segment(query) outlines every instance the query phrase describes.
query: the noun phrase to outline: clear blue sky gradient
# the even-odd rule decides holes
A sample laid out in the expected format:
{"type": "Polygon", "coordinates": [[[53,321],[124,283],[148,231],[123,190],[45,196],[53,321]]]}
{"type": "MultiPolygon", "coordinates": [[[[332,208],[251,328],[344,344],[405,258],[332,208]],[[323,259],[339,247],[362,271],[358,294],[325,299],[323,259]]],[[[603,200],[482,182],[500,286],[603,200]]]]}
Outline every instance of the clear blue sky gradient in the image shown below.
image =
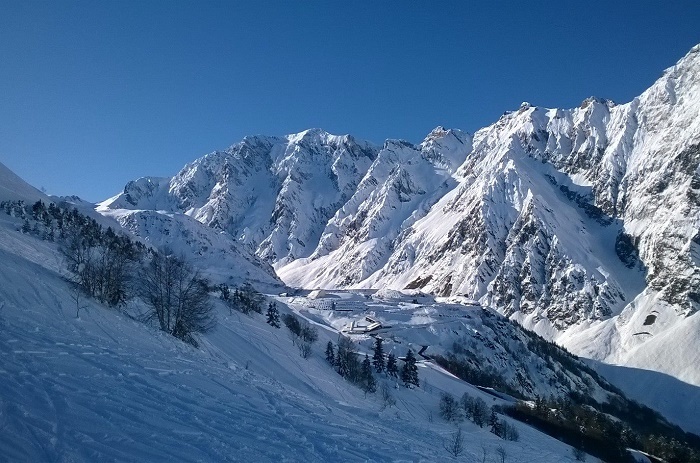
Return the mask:
{"type": "Polygon", "coordinates": [[[225,148],[249,134],[283,135],[316,126],[338,134],[348,133],[381,144],[387,137],[419,142],[437,124],[472,132],[497,120],[504,111],[516,109],[523,100],[546,107],[574,107],[591,94],[624,103],[636,97],[700,40],[700,1],[472,1],[440,2],[414,1],[126,1],[42,1],[0,0],[0,160],[29,182],[54,194],[75,194],[95,202],[118,193],[129,180],[148,175],[172,176],[185,164],[206,153],[225,148]]]}

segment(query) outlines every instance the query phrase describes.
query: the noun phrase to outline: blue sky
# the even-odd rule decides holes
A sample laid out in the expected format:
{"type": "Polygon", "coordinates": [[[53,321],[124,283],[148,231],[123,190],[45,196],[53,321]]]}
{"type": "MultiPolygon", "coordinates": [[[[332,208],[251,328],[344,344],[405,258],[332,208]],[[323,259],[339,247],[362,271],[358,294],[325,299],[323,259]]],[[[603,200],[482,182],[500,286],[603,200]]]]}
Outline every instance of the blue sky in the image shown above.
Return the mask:
{"type": "Polygon", "coordinates": [[[54,194],[74,194],[96,202],[119,192],[127,181],[146,175],[172,176],[185,164],[206,153],[225,148],[249,134],[282,135],[316,127],[381,143],[388,137],[418,142],[436,125],[474,131],[497,120],[504,111],[516,109],[523,100],[546,107],[574,107],[591,94],[626,103],[650,85],[700,40],[700,1],[485,1],[481,2],[373,1],[116,1],[0,1],[0,161],[34,185],[54,194]]]}

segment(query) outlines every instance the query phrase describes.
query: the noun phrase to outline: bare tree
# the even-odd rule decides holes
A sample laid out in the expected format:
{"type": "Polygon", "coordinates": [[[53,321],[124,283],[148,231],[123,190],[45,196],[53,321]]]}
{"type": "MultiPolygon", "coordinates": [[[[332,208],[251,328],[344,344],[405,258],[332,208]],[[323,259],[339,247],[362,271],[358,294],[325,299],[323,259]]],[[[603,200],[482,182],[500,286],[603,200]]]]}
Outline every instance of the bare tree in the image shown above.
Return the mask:
{"type": "Polygon", "coordinates": [[[298,344],[299,351],[302,358],[306,359],[310,356],[312,351],[312,344],[306,341],[300,341],[298,344]]]}
{"type": "Polygon", "coordinates": [[[78,281],[69,281],[69,288],[71,299],[75,302],[76,308],[76,319],[79,318],[80,310],[87,307],[81,303],[81,298],[83,295],[84,290],[78,281]]]}
{"type": "Polygon", "coordinates": [[[289,329],[293,344],[297,345],[300,351],[300,355],[305,359],[309,357],[312,351],[312,346],[318,339],[318,330],[307,323],[300,320],[299,318],[292,314],[285,314],[282,318],[283,324],[289,329]]]}
{"type": "Polygon", "coordinates": [[[482,458],[481,463],[486,463],[486,461],[488,454],[488,450],[486,446],[482,443],[481,445],[482,451],[482,458]]]}
{"type": "Polygon", "coordinates": [[[301,323],[298,317],[293,314],[287,313],[282,316],[282,320],[285,325],[288,329],[294,345],[297,345],[297,340],[301,337],[302,327],[301,323]]]}
{"type": "Polygon", "coordinates": [[[247,282],[235,291],[232,298],[230,298],[229,302],[233,308],[235,308],[245,314],[250,314],[251,312],[262,313],[265,297],[258,291],[248,282],[247,282]]]}
{"type": "Polygon", "coordinates": [[[464,440],[462,435],[461,428],[458,427],[457,429],[443,445],[449,454],[456,458],[460,456],[464,451],[464,440]]]}
{"type": "Polygon", "coordinates": [[[72,275],[72,280],[80,285],[85,294],[111,306],[118,306],[128,300],[131,280],[137,262],[141,260],[143,246],[136,244],[124,235],[117,234],[110,228],[103,232],[101,227],[93,220],[76,213],[70,215],[72,221],[63,227],[62,236],[59,240],[59,249],[64,259],[66,266],[72,275]]]}
{"type": "Polygon", "coordinates": [[[500,446],[498,446],[495,451],[500,460],[500,463],[505,463],[507,453],[504,447],[500,446]]]}
{"type": "Polygon", "coordinates": [[[204,333],[214,328],[215,320],[206,282],[199,277],[199,273],[195,271],[182,259],[172,255],[165,255],[156,252],[142,274],[142,296],[151,309],[145,319],[150,320],[157,320],[161,329],[176,337],[194,345],[198,345],[193,335],[197,333],[204,333]]]}
{"type": "Polygon", "coordinates": [[[487,423],[490,413],[490,409],[484,400],[480,398],[476,398],[473,403],[472,421],[479,426],[483,428],[487,423]]]}
{"type": "Polygon", "coordinates": [[[450,394],[446,392],[442,392],[439,404],[440,412],[440,416],[444,419],[449,422],[458,422],[462,420],[462,414],[459,405],[458,401],[450,394]]]}
{"type": "Polygon", "coordinates": [[[382,401],[382,405],[381,410],[392,407],[396,405],[396,400],[393,396],[390,388],[387,382],[382,382],[380,388],[380,392],[382,401]]]}

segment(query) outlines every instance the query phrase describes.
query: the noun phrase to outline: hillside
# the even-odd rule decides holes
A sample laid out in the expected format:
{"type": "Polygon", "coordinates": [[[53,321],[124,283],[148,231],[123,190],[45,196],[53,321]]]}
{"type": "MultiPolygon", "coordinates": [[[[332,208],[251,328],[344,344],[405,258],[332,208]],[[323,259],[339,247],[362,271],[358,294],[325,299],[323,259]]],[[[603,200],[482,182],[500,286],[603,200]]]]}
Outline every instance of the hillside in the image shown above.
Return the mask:
{"type": "MultiPolygon", "coordinates": [[[[398,404],[383,410],[377,394],[365,397],[360,389],[342,380],[327,364],[321,351],[327,340],[336,340],[337,332],[329,326],[321,326],[320,339],[308,360],[301,359],[286,330],[272,328],[259,316],[247,317],[217,305],[218,330],[201,339],[201,349],[195,349],[130,317],[144,308],[138,301],[132,301],[122,310],[110,309],[87,299],[77,319],[74,300],[55,244],[20,232],[21,220],[0,213],[0,354],[3,360],[0,369],[0,461],[131,461],[135,460],[228,461],[451,461],[441,443],[450,437],[455,428],[437,419],[439,393],[447,390],[458,396],[465,392],[493,403],[497,400],[427,363],[420,366],[420,378],[428,386],[416,390],[392,389],[398,404]]],[[[498,446],[513,457],[546,462],[571,461],[571,448],[526,426],[519,424],[520,442],[503,441],[486,430],[463,422],[467,458],[481,458],[483,449],[493,457],[498,446]]]]}

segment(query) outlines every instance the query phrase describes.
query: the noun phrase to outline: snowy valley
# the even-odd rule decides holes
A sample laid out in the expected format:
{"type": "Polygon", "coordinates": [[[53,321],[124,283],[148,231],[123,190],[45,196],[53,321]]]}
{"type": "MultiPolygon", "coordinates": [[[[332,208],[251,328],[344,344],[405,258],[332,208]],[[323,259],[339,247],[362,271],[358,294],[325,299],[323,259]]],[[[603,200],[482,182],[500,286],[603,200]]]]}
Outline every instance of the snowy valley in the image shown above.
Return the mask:
{"type": "MultiPolygon", "coordinates": [[[[270,327],[259,314],[245,315],[216,302],[217,330],[200,337],[198,349],[135,319],[144,304],[134,301],[116,311],[85,297],[76,316],[75,293],[66,279],[62,256],[54,243],[21,231],[22,220],[3,214],[0,218],[0,353],[2,360],[0,368],[0,461],[450,461],[447,448],[456,427],[439,419],[439,394],[446,392],[460,398],[465,392],[491,406],[509,402],[463,382],[431,362],[419,361],[420,388],[408,389],[387,375],[377,375],[380,384],[385,384],[393,402],[387,406],[379,393],[368,394],[341,378],[323,356],[326,341],[337,342],[339,333],[351,318],[335,319],[330,311],[310,308],[321,301],[303,296],[277,298],[282,313],[296,313],[319,328],[319,340],[306,360],[300,356],[287,329],[270,327]]],[[[552,462],[573,461],[572,448],[527,426],[518,426],[519,442],[504,441],[478,425],[467,422],[461,424],[465,436],[459,458],[504,457],[552,462]]],[[[431,330],[429,320],[412,309],[390,318],[399,332],[392,334],[391,350],[401,355],[425,342],[431,330]]],[[[338,293],[339,310],[353,306],[357,314],[364,314],[362,294],[338,293]]],[[[378,304],[388,313],[402,311],[401,302],[378,304]]],[[[367,336],[359,335],[358,352],[370,352],[367,336]]],[[[481,316],[470,315],[471,323],[481,326],[481,316]]]]}

